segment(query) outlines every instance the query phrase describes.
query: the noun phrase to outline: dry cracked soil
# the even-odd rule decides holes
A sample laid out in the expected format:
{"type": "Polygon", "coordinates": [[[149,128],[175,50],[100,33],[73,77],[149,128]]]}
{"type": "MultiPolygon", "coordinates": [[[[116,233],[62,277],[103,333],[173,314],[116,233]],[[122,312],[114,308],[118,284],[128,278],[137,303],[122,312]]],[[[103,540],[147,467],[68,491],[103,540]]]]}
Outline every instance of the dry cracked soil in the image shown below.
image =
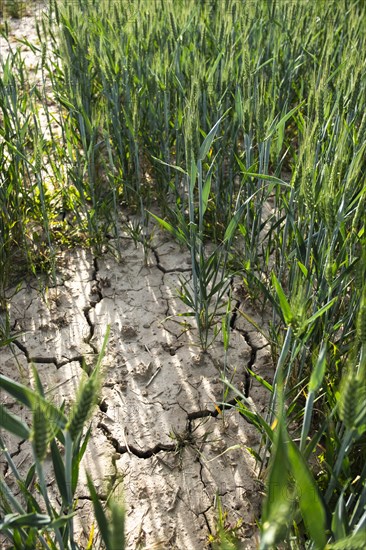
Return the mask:
{"type": "MultiPolygon", "coordinates": [[[[28,280],[8,291],[11,329],[19,334],[12,345],[0,350],[0,373],[27,384],[32,383],[32,363],[36,366],[49,398],[59,405],[65,402],[69,407],[100,350],[108,324],[111,330],[103,366],[103,383],[98,406],[92,420],[92,436],[84,459],[78,490],[77,536],[81,545],[86,544],[90,532],[92,507],[86,484],[85,470],[90,471],[102,501],[112,491],[123,496],[126,506],[127,548],[207,549],[209,533],[215,535],[218,519],[218,497],[226,514],[226,527],[237,526],[242,548],[256,548],[259,539],[255,520],[259,517],[262,485],[257,476],[255,460],[248,449],[258,449],[259,437],[254,427],[233,407],[223,408],[224,390],[221,376],[224,372],[236,387],[250,396],[254,407],[263,414],[269,397],[259,383],[248,379],[247,366],[271,382],[272,370],[270,348],[267,341],[238,312],[242,308],[260,324],[261,319],[238,294],[235,300],[227,363],[220,334],[206,353],[202,353],[197,345],[197,333],[180,315],[185,308],[176,295],[180,277],[190,278],[191,268],[188,255],[157,230],[146,262],[143,247],[137,246],[128,234],[121,235],[122,262],[109,253],[95,257],[88,251],[77,249],[60,253],[57,262],[57,279],[53,285],[45,286],[38,280],[28,280]]],[[[15,463],[22,472],[27,472],[33,459],[28,441],[15,441],[3,433],[15,463]]],[[[35,38],[33,14],[14,23],[12,40],[26,36],[30,40],[35,38]]],[[[28,421],[27,414],[2,391],[0,400],[28,421]]],[[[32,52],[23,44],[23,56],[32,64],[32,52]]],[[[229,392],[225,396],[225,401],[233,404],[235,395],[229,392]]],[[[0,466],[5,477],[11,474],[2,460],[0,466]]],[[[51,473],[48,481],[51,491],[56,485],[51,473]]]]}
{"type": "MultiPolygon", "coordinates": [[[[207,547],[209,533],[215,534],[218,515],[217,496],[227,514],[227,526],[242,525],[238,531],[244,548],[256,548],[257,538],[255,523],[260,511],[261,484],[256,475],[255,460],[248,450],[259,445],[258,431],[233,407],[225,409],[222,405],[224,388],[220,377],[224,372],[236,387],[249,394],[254,407],[263,414],[268,396],[257,382],[248,383],[246,369],[249,365],[258,374],[268,379],[271,362],[269,345],[239,314],[232,329],[226,367],[224,349],[219,335],[206,353],[200,352],[195,331],[177,315],[184,310],[176,294],[180,276],[190,276],[189,260],[176,243],[159,237],[145,266],[144,253],[127,235],[122,238],[122,262],[107,253],[95,258],[85,250],[64,251],[58,260],[57,283],[40,291],[39,281],[24,282],[19,290],[9,290],[11,329],[19,334],[13,344],[1,351],[1,372],[23,383],[32,383],[32,363],[36,366],[49,398],[59,405],[73,402],[79,385],[83,383],[101,348],[107,325],[111,330],[103,366],[103,383],[98,407],[92,419],[92,435],[84,460],[78,491],[78,534],[80,542],[86,541],[90,531],[91,502],[86,486],[85,469],[91,473],[100,496],[104,500],[110,492],[123,495],[127,509],[126,528],[128,548],[149,548],[153,544],[161,548],[198,549],[207,547]]],[[[7,442],[15,462],[25,474],[31,463],[31,451],[27,442],[15,442],[8,438],[7,442]]],[[[2,401],[27,420],[26,414],[3,392],[2,401]]],[[[234,393],[225,395],[225,402],[234,403],[234,393]]],[[[235,303],[236,313],[242,306],[239,298],[235,303]]]]}

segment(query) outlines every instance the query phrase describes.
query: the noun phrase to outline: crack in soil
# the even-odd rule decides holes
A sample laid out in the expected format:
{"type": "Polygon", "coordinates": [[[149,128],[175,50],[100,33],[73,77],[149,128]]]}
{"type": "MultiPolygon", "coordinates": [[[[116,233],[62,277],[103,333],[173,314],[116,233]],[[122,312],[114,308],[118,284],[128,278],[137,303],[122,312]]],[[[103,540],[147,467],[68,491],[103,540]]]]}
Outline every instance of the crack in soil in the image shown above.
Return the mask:
{"type": "Polygon", "coordinates": [[[88,336],[84,338],[84,342],[91,347],[94,354],[98,354],[98,350],[97,348],[91,341],[94,335],[95,329],[94,323],[91,321],[90,316],[90,311],[94,308],[90,305],[91,306],[86,306],[83,310],[84,315],[86,320],[89,327],[89,334],[88,336]]]}
{"type": "Polygon", "coordinates": [[[62,361],[57,363],[57,368],[60,368],[64,366],[73,362],[78,362],[83,370],[85,370],[84,366],[83,368],[83,363],[84,359],[82,355],[77,355],[77,356],[70,358],[64,358],[66,359],[62,361]]]}
{"type": "Polygon", "coordinates": [[[191,272],[191,268],[181,268],[177,267],[169,269],[165,268],[161,263],[159,254],[156,248],[152,246],[151,245],[151,249],[154,255],[156,262],[156,266],[163,274],[174,273],[184,273],[191,272]]]}
{"type": "Polygon", "coordinates": [[[89,332],[88,336],[84,338],[84,342],[91,347],[93,353],[97,355],[99,353],[98,349],[91,341],[94,335],[95,331],[95,326],[90,317],[91,310],[95,309],[96,305],[103,300],[102,287],[102,281],[98,277],[99,268],[96,256],[93,260],[93,267],[94,267],[91,280],[93,284],[91,291],[92,295],[97,297],[94,299],[89,299],[89,306],[84,307],[83,312],[87,323],[89,327],[89,332]]]}
{"type": "MultiPolygon", "coordinates": [[[[151,249],[154,255],[156,263],[156,267],[161,271],[162,275],[161,284],[160,283],[159,288],[161,295],[162,299],[165,300],[166,306],[166,307],[164,314],[166,319],[169,315],[170,306],[169,302],[169,298],[168,296],[164,298],[164,294],[162,288],[164,286],[166,286],[165,277],[166,273],[172,273],[175,271],[173,270],[167,270],[160,262],[160,257],[158,252],[156,248],[155,247],[151,247],[151,249]]],[[[171,332],[164,326],[164,330],[165,330],[170,334],[176,338],[178,337],[175,334],[171,332]]]]}
{"type": "MultiPolygon", "coordinates": [[[[92,498],[90,496],[86,495],[79,495],[79,493],[77,497],[78,501],[82,500],[92,502],[92,498]]],[[[98,498],[102,501],[106,501],[107,499],[105,495],[101,494],[98,493],[98,498]]]]}
{"type": "Polygon", "coordinates": [[[128,453],[134,455],[139,458],[144,459],[150,458],[160,452],[175,452],[177,447],[174,443],[169,445],[160,443],[149,449],[143,451],[130,444],[121,445],[117,439],[113,436],[111,430],[103,422],[99,422],[96,427],[100,428],[117,453],[122,454],[128,453]]]}
{"type": "MultiPolygon", "coordinates": [[[[213,506],[209,506],[208,509],[202,512],[201,513],[201,514],[203,517],[206,524],[208,533],[211,535],[213,535],[211,527],[208,519],[206,514],[207,514],[212,507],[213,506]]],[[[211,543],[210,542],[208,548],[211,550],[213,548],[211,543]]]]}
{"type": "Polygon", "coordinates": [[[62,361],[58,361],[56,357],[34,356],[30,356],[27,348],[19,340],[15,339],[11,341],[24,355],[28,364],[34,363],[35,364],[53,364],[57,370],[64,366],[73,362],[78,362],[82,368],[83,366],[83,356],[79,355],[70,358],[66,358],[62,361]]]}
{"type": "MultiPolygon", "coordinates": [[[[168,444],[158,443],[151,448],[144,450],[138,449],[135,446],[128,444],[126,440],[124,446],[113,436],[111,431],[105,423],[99,422],[97,425],[114,448],[117,453],[122,454],[128,453],[142,459],[148,459],[160,452],[177,452],[177,444],[168,444]]],[[[195,420],[210,417],[216,418],[224,409],[228,409],[236,405],[238,400],[237,398],[234,398],[222,405],[222,410],[218,408],[214,410],[205,409],[188,413],[181,405],[179,405],[187,415],[187,432],[188,438],[193,434],[194,430],[192,424],[195,420]]],[[[106,413],[108,409],[108,404],[106,400],[104,400],[98,405],[101,412],[106,413]]],[[[239,413],[247,422],[252,424],[251,420],[239,411],[239,413]]],[[[202,472],[203,465],[198,458],[201,467],[200,472],[202,472]]]]}
{"type": "Polygon", "coordinates": [[[16,339],[13,339],[12,343],[24,354],[28,363],[30,362],[30,358],[29,353],[26,347],[20,342],[16,339]]]}
{"type": "Polygon", "coordinates": [[[242,329],[236,328],[236,322],[239,310],[241,305],[241,301],[237,300],[234,306],[232,314],[230,321],[230,326],[231,330],[235,330],[242,335],[246,343],[249,347],[251,351],[249,359],[245,368],[244,374],[245,378],[244,389],[244,393],[245,397],[249,397],[251,385],[252,380],[250,375],[249,370],[253,370],[256,361],[258,348],[252,341],[249,332],[242,329]]]}
{"type": "Polygon", "coordinates": [[[254,365],[256,361],[257,353],[258,349],[252,342],[250,337],[249,332],[236,328],[235,330],[242,335],[245,341],[251,350],[250,356],[244,371],[245,378],[244,389],[244,393],[245,397],[249,397],[250,390],[252,381],[252,379],[250,375],[249,370],[253,370],[254,365]]]}
{"type": "MultiPolygon", "coordinates": [[[[236,406],[239,401],[240,403],[240,397],[235,397],[224,403],[220,403],[220,407],[218,406],[216,410],[204,409],[187,413],[189,430],[192,430],[192,422],[195,420],[210,417],[216,418],[220,414],[225,410],[230,409],[236,406]]],[[[249,418],[239,411],[239,414],[244,418],[246,422],[255,425],[249,418]]],[[[251,403],[254,410],[255,413],[255,408],[253,403],[251,403]]],[[[181,409],[182,408],[180,404],[181,409]]]]}
{"type": "Polygon", "coordinates": [[[60,365],[55,357],[47,357],[37,356],[31,357],[28,350],[19,340],[15,339],[11,341],[24,355],[28,364],[34,363],[37,364],[53,364],[58,370],[58,368],[63,365],[60,365]]]}
{"type": "MultiPolygon", "coordinates": [[[[9,454],[12,459],[17,456],[22,452],[22,445],[28,440],[23,439],[17,443],[17,449],[9,454]]],[[[4,478],[6,477],[10,469],[10,466],[8,462],[6,461],[4,464],[3,472],[2,474],[4,478]]]]}

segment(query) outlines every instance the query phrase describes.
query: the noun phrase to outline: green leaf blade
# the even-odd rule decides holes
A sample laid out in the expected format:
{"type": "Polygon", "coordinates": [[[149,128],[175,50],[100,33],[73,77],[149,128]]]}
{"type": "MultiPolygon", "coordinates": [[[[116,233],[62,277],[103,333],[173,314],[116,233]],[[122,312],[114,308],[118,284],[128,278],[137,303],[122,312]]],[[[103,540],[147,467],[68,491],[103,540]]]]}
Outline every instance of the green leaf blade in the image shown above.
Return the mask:
{"type": "Polygon", "coordinates": [[[272,277],[273,282],[279,301],[279,303],[284,320],[287,325],[290,325],[293,317],[290,305],[285,295],[281,285],[277,278],[273,272],[272,277]]]}
{"type": "Polygon", "coordinates": [[[21,439],[25,440],[29,439],[31,433],[29,427],[17,416],[9,412],[4,406],[0,404],[0,426],[7,431],[20,438],[21,439]]]}
{"type": "Polygon", "coordinates": [[[325,548],[326,542],[326,513],[325,508],[318,492],[318,488],[310,470],[297,447],[291,440],[288,446],[288,453],[291,471],[296,483],[301,513],[307,530],[309,535],[313,541],[317,550],[321,550],[325,548]]]}

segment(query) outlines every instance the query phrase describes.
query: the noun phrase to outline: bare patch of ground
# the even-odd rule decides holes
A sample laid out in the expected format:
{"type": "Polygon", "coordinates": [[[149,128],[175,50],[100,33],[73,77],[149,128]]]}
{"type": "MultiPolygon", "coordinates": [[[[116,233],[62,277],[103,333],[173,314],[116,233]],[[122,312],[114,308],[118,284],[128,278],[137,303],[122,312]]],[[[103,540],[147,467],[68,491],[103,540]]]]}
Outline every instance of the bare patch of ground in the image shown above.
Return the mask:
{"type": "MultiPolygon", "coordinates": [[[[270,363],[269,347],[260,334],[252,332],[237,319],[238,327],[232,330],[226,368],[220,335],[205,354],[197,346],[197,333],[177,316],[183,305],[175,296],[183,266],[188,271],[188,260],[174,242],[157,243],[146,267],[143,251],[136,248],[132,240],[126,237],[122,241],[123,259],[119,263],[109,253],[95,259],[87,252],[79,250],[64,253],[58,262],[57,285],[40,290],[35,282],[26,284],[11,298],[10,315],[13,330],[21,332],[14,344],[1,353],[1,373],[26,383],[32,379],[31,365],[35,364],[49,396],[57,404],[72,402],[79,385],[87,376],[101,347],[107,325],[111,326],[108,348],[103,364],[103,386],[97,411],[92,420],[92,436],[83,466],[92,473],[99,494],[105,498],[112,490],[116,496],[123,494],[126,502],[128,548],[137,548],[159,543],[161,548],[181,548],[194,549],[207,547],[208,535],[215,532],[217,520],[217,498],[219,494],[229,524],[242,523],[238,531],[245,548],[255,548],[257,541],[255,521],[259,514],[261,485],[255,475],[255,461],[247,448],[257,448],[259,440],[256,430],[233,408],[223,409],[224,389],[220,376],[225,373],[235,386],[249,393],[256,408],[263,413],[267,398],[261,386],[254,381],[249,389],[246,370],[248,364],[263,376],[268,374],[270,363]]],[[[80,538],[90,533],[90,504],[84,474],[79,484],[80,522],[80,538]]],[[[13,460],[29,468],[31,457],[26,445],[13,460]]],[[[235,397],[230,393],[224,396],[226,403],[235,397]]]]}

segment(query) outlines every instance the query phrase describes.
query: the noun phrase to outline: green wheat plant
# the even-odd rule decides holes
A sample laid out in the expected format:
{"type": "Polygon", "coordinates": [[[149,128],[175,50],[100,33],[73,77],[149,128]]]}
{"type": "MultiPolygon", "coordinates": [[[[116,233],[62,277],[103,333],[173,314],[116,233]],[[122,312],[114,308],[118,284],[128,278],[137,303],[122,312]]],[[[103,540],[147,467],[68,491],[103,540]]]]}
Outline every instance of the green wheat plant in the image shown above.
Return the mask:
{"type": "Polygon", "coordinates": [[[154,219],[189,249],[191,258],[192,272],[191,281],[181,279],[181,287],[179,293],[179,299],[193,311],[184,315],[194,315],[202,350],[206,351],[217,334],[210,337],[210,331],[217,322],[216,318],[219,311],[224,305],[224,299],[230,284],[230,275],[227,269],[227,263],[230,244],[244,207],[240,205],[225,232],[222,243],[214,248],[212,252],[208,252],[208,247],[205,241],[204,217],[208,207],[208,202],[212,180],[212,175],[215,159],[213,159],[206,174],[204,173],[203,164],[217,133],[221,119],[219,119],[207,135],[199,148],[197,162],[193,157],[193,152],[190,153],[191,160],[190,171],[186,172],[179,167],[171,167],[178,170],[187,179],[188,195],[188,220],[179,215],[179,222],[177,227],[153,214],[154,219]]]}
{"type": "Polygon", "coordinates": [[[26,15],[26,3],[22,0],[0,0],[0,16],[5,18],[10,17],[15,19],[19,19],[25,15],[26,15]]]}
{"type": "MultiPolygon", "coordinates": [[[[296,532],[306,531],[315,548],[325,548],[327,542],[330,547],[350,547],[365,534],[365,517],[362,504],[365,490],[365,470],[361,468],[361,476],[358,475],[358,456],[353,453],[358,441],[363,440],[366,428],[365,419],[365,375],[360,376],[348,375],[343,379],[338,403],[329,413],[329,417],[324,419],[318,431],[307,441],[306,435],[309,427],[309,419],[313,412],[314,396],[321,387],[326,368],[326,353],[323,347],[311,377],[306,404],[300,444],[300,448],[290,439],[285,427],[286,423],[284,411],[280,414],[273,441],[272,455],[267,482],[268,492],[263,511],[261,548],[269,548],[285,539],[290,529],[295,527],[296,532]],[[337,458],[330,474],[328,485],[322,496],[307,460],[322,438],[328,439],[330,425],[338,418],[337,432],[340,437],[340,444],[335,451],[337,458]],[[357,490],[351,488],[352,483],[356,484],[357,490]],[[284,476],[284,470],[289,472],[284,476]],[[345,460],[348,464],[345,468],[345,460]]],[[[331,446],[329,439],[326,443],[331,446]]]]}
{"type": "MultiPolygon", "coordinates": [[[[75,493],[77,487],[81,461],[85,452],[91,434],[90,429],[84,430],[85,425],[93,410],[98,398],[100,371],[107,343],[109,332],[108,328],[96,365],[86,383],[82,385],[71,411],[67,413],[65,407],[58,408],[45,398],[43,387],[35,367],[32,372],[35,380],[35,390],[0,375],[0,387],[31,412],[31,424],[27,423],[19,416],[7,410],[5,406],[1,405],[0,418],[1,428],[22,441],[30,441],[33,454],[33,462],[25,477],[20,472],[8,449],[2,436],[0,438],[0,448],[3,458],[7,461],[11,476],[0,476],[0,506],[2,518],[0,522],[0,532],[15,549],[37,548],[75,550],[81,548],[75,538],[74,527],[75,508],[77,503],[75,493]],[[52,474],[55,478],[59,505],[54,504],[54,495],[51,497],[45,465],[46,457],[52,466],[52,474]]],[[[89,476],[88,484],[96,515],[96,519],[107,549],[117,548],[114,531],[121,535],[119,549],[124,546],[123,526],[124,513],[120,505],[115,501],[111,507],[112,520],[111,527],[106,528],[106,517],[95,491],[94,486],[89,476]]]]}

